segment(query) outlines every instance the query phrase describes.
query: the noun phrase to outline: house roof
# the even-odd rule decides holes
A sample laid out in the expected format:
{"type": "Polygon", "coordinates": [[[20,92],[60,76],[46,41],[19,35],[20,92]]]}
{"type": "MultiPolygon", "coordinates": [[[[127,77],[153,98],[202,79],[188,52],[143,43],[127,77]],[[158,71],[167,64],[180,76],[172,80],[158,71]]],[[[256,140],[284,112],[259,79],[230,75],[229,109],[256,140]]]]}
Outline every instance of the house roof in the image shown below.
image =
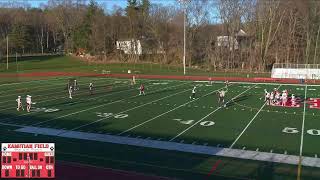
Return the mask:
{"type": "Polygon", "coordinates": [[[248,34],[244,31],[241,29],[237,32],[239,33],[236,33],[236,36],[248,36],[248,34]]]}

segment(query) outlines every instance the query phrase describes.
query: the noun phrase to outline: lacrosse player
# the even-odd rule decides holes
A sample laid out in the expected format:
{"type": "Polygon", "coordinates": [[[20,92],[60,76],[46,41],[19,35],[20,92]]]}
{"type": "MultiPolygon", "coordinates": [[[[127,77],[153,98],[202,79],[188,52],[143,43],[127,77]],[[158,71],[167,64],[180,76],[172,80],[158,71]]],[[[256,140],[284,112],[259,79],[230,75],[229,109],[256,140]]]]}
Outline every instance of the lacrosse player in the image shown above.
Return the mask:
{"type": "Polygon", "coordinates": [[[69,96],[69,98],[72,99],[72,97],[73,87],[71,86],[70,85],[68,90],[69,96]]]}
{"type": "Polygon", "coordinates": [[[225,108],[226,106],[227,105],[223,103],[226,103],[225,102],[224,98],[226,93],[227,93],[227,90],[220,90],[222,91],[218,91],[218,95],[219,99],[218,98],[218,103],[222,105],[224,104],[224,106],[225,108]]]}
{"type": "Polygon", "coordinates": [[[30,94],[29,96],[28,94],[26,98],[26,102],[27,108],[26,107],[28,113],[29,112],[30,112],[32,102],[30,94]]]}
{"type": "Polygon", "coordinates": [[[94,86],[92,82],[89,84],[89,88],[90,94],[91,96],[93,94],[93,90],[94,86]]]}
{"type": "Polygon", "coordinates": [[[192,90],[192,96],[191,94],[190,99],[195,99],[196,93],[196,86],[194,86],[192,90]]]}
{"type": "Polygon", "coordinates": [[[75,91],[79,90],[78,84],[76,79],[75,81],[74,79],[74,83],[73,88],[74,86],[73,90],[75,91]]]}
{"type": "Polygon", "coordinates": [[[17,112],[18,110],[19,112],[21,107],[23,111],[24,110],[21,99],[21,96],[18,96],[17,100],[16,98],[17,106],[17,112]]]}
{"type": "Polygon", "coordinates": [[[145,89],[144,85],[142,84],[141,84],[139,89],[140,91],[139,95],[145,95],[144,89],[145,89]]]}

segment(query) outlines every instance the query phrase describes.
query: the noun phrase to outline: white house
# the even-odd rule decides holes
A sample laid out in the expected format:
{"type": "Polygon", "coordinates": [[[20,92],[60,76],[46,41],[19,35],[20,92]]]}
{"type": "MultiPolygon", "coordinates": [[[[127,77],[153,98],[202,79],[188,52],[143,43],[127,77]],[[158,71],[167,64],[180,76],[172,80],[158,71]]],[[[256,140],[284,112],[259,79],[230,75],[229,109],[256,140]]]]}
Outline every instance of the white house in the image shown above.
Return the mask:
{"type": "Polygon", "coordinates": [[[141,55],[142,53],[142,47],[140,41],[141,40],[136,40],[133,39],[129,40],[122,40],[116,41],[116,47],[118,50],[122,50],[125,54],[134,54],[141,55]]]}
{"type": "Polygon", "coordinates": [[[239,49],[239,44],[237,40],[236,39],[236,38],[229,36],[217,36],[217,46],[220,47],[226,47],[230,49],[231,50],[233,50],[233,47],[235,50],[239,49]]]}

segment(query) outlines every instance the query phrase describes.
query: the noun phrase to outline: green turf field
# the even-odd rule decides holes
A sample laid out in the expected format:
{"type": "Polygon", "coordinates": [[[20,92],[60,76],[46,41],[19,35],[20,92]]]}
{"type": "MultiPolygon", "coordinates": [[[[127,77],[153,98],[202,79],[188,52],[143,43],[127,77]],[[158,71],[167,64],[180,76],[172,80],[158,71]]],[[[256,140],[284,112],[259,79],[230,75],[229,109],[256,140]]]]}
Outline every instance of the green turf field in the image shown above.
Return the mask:
{"type": "MultiPolygon", "coordinates": [[[[0,59],[0,73],[13,73],[44,72],[82,72],[99,73],[97,74],[106,73],[127,73],[127,70],[131,70],[134,74],[149,74],[156,75],[154,74],[165,75],[183,75],[183,69],[182,65],[164,65],[152,63],[149,63],[142,61],[138,63],[130,63],[126,62],[120,63],[113,63],[109,62],[105,63],[100,62],[96,63],[92,63],[81,60],[71,56],[31,56],[29,57],[18,57],[17,62],[15,58],[9,58],[9,70],[6,69],[6,58],[0,59]]],[[[224,77],[270,77],[270,73],[248,73],[247,71],[241,72],[223,71],[215,72],[204,70],[208,67],[196,68],[192,68],[186,67],[187,75],[207,76],[224,77]]],[[[4,80],[4,79],[0,79],[0,82],[4,80]]],[[[7,81],[9,79],[5,79],[7,81]]]]}
{"type": "MultiPolygon", "coordinates": [[[[198,145],[202,147],[228,148],[253,152],[266,152],[285,155],[312,157],[318,157],[320,149],[319,143],[320,127],[320,109],[311,109],[309,104],[301,102],[300,107],[278,107],[266,105],[263,100],[264,88],[270,91],[277,87],[281,91],[285,89],[303,99],[320,97],[320,86],[273,84],[232,83],[228,88],[226,96],[227,107],[220,106],[217,101],[217,90],[226,89],[224,84],[219,82],[210,83],[204,82],[165,80],[148,80],[138,79],[136,85],[131,86],[129,79],[118,79],[102,77],[83,77],[77,78],[80,88],[69,100],[66,88],[67,80],[73,77],[62,77],[45,80],[29,81],[0,85],[0,117],[1,141],[27,142],[32,141],[46,141],[55,142],[57,147],[57,158],[78,161],[85,163],[95,163],[102,166],[112,166],[127,169],[141,169],[145,172],[173,177],[194,178],[200,176],[206,176],[216,161],[220,159],[222,164],[213,175],[222,178],[230,177],[261,179],[297,179],[297,165],[283,164],[237,158],[214,156],[214,151],[211,155],[154,149],[122,145],[112,145],[108,143],[61,137],[66,132],[76,132],[126,137],[141,140],[153,140],[163,142],[180,143],[184,145],[198,145]],[[15,99],[19,95],[23,97],[23,102],[26,95],[31,95],[34,103],[31,112],[17,111],[15,99]],[[15,131],[25,127],[47,128],[64,132],[54,135],[31,132],[27,134],[15,131]],[[138,87],[142,82],[146,88],[146,96],[139,95],[138,87]],[[89,82],[94,82],[95,86],[94,94],[90,95],[88,89],[89,82]],[[197,86],[195,99],[189,99],[193,86],[197,86]],[[82,144],[87,146],[79,148],[82,144]]],[[[302,175],[305,179],[314,178],[319,178],[318,169],[311,166],[302,166],[302,175]]]]}

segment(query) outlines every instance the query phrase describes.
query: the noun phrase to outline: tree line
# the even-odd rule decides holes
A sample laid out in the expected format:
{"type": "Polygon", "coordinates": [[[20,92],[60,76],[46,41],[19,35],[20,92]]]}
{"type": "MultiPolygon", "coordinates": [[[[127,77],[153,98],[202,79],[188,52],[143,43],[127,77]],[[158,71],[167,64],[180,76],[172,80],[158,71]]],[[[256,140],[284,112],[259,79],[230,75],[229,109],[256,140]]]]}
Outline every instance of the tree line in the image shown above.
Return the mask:
{"type": "Polygon", "coordinates": [[[8,3],[0,3],[0,57],[4,57],[6,53],[6,42],[9,38],[9,54],[53,53],[62,52],[66,54],[76,53],[80,48],[94,56],[96,61],[103,62],[115,61],[120,62],[148,62],[166,64],[182,64],[183,53],[184,17],[186,22],[186,59],[188,67],[195,66],[209,70],[266,71],[275,63],[314,64],[320,63],[319,56],[320,40],[320,1],[314,0],[176,0],[173,5],[152,3],[148,0],[127,0],[127,7],[114,6],[111,10],[105,5],[111,1],[96,1],[92,0],[88,3],[84,0],[51,0],[37,8],[32,8],[26,3],[19,3],[13,0],[8,3]],[[116,42],[123,40],[140,40],[144,53],[142,55],[126,54],[116,48],[116,42]]]}

